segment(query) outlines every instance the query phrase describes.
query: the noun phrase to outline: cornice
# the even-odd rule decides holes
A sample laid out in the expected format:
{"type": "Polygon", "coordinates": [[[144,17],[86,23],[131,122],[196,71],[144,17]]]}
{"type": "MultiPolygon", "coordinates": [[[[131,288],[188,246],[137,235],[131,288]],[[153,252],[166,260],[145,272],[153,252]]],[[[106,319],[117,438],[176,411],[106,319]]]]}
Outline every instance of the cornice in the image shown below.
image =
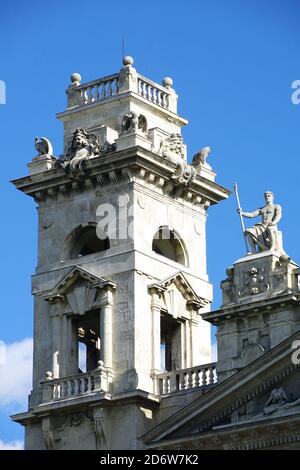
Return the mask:
{"type": "Polygon", "coordinates": [[[199,204],[206,208],[228,197],[229,191],[216,183],[197,175],[196,179],[187,186],[177,183],[172,178],[176,166],[170,162],[166,162],[164,158],[139,146],[114,152],[109,154],[89,159],[82,174],[76,177],[69,177],[62,168],[54,169],[17,179],[11,181],[17,188],[35,199],[39,205],[54,202],[60,197],[67,197],[72,194],[81,194],[106,187],[119,185],[124,182],[143,181],[143,184],[158,188],[164,193],[173,198],[180,198],[192,204],[199,204]]]}

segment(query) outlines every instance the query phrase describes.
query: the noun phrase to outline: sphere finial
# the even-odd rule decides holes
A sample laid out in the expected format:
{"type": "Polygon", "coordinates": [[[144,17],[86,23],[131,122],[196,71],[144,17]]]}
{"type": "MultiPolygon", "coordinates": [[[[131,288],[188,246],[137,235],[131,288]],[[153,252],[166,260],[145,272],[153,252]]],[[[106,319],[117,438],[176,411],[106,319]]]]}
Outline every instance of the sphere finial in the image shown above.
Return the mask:
{"type": "Polygon", "coordinates": [[[123,59],[123,65],[126,66],[130,66],[134,63],[134,59],[130,56],[125,56],[123,59]]]}
{"type": "Polygon", "coordinates": [[[46,380],[52,380],[53,378],[53,376],[52,371],[47,371],[46,374],[46,380]]]}
{"type": "Polygon", "coordinates": [[[165,77],[162,82],[163,86],[166,87],[171,87],[173,86],[173,82],[172,78],[169,77],[165,77]]]}
{"type": "Polygon", "coordinates": [[[78,73],[73,73],[71,76],[71,80],[72,84],[77,84],[79,85],[81,81],[81,75],[78,73]]]}

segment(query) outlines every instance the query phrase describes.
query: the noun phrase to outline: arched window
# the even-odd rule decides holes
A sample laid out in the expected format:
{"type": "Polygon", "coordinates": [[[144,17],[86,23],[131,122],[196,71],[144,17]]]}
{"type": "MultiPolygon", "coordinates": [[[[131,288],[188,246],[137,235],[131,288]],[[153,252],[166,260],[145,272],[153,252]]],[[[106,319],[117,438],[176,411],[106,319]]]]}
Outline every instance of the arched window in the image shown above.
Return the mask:
{"type": "Polygon", "coordinates": [[[182,264],[186,266],[188,265],[188,261],[186,251],[183,242],[180,238],[175,232],[176,231],[171,230],[166,226],[161,226],[157,231],[154,236],[152,244],[152,250],[157,253],[165,257],[182,264]]]}
{"type": "Polygon", "coordinates": [[[103,236],[100,239],[96,231],[96,223],[88,223],[90,224],[81,225],[74,230],[67,238],[65,243],[64,256],[65,259],[72,259],[80,256],[84,256],[104,251],[110,248],[109,238],[103,232],[103,236]]]}

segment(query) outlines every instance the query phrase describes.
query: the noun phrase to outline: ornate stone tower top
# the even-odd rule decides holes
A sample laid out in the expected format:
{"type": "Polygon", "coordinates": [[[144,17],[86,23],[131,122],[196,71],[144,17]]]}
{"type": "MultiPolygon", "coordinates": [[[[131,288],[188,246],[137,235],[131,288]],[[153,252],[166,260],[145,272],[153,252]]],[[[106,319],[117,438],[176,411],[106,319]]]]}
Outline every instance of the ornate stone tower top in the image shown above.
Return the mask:
{"type": "Polygon", "coordinates": [[[212,287],[208,280],[206,265],[206,214],[208,207],[228,197],[229,191],[215,183],[215,174],[206,160],[210,151],[209,146],[201,149],[189,165],[180,129],[188,122],[177,114],[177,96],[169,76],[159,85],[136,72],[131,57],[126,57],[119,73],[83,84],[79,74],[73,74],[67,92],[67,109],[57,115],[64,125],[64,151],[62,156],[54,157],[50,141],[44,137],[35,139],[35,147],[38,153],[28,165],[30,174],[13,182],[17,188],[35,199],[38,204],[39,223],[38,264],[32,280],[32,290],[35,300],[34,374],[29,413],[14,418],[26,426],[28,431],[27,448],[71,448],[73,437],[81,448],[135,448],[146,416],[158,405],[158,396],[170,389],[178,391],[188,374],[211,372],[210,381],[216,366],[210,363],[210,325],[201,319],[201,313],[208,311],[212,296],[212,287]],[[74,432],[72,410],[78,410],[85,415],[74,432]],[[68,418],[62,427],[62,415],[68,418]],[[88,436],[95,434],[95,442],[88,436]],[[116,399],[117,406],[109,405],[116,399]]]}

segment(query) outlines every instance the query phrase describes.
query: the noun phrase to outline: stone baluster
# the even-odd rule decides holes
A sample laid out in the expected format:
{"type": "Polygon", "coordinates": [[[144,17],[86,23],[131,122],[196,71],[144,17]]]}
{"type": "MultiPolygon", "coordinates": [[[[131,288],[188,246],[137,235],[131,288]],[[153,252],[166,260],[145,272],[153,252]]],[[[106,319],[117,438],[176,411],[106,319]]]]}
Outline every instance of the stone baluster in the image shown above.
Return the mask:
{"type": "Polygon", "coordinates": [[[155,103],[157,103],[157,89],[153,87],[152,92],[152,101],[155,103]]]}
{"type": "Polygon", "coordinates": [[[158,90],[157,95],[157,103],[160,107],[162,104],[162,91],[160,90],[158,90]]]}
{"type": "Polygon", "coordinates": [[[72,396],[74,392],[74,382],[76,381],[72,380],[68,380],[68,396],[72,396]]]}
{"type": "Polygon", "coordinates": [[[180,390],[184,390],[185,388],[185,373],[180,373],[180,390]]]}
{"type": "Polygon", "coordinates": [[[214,382],[214,369],[213,367],[209,367],[208,370],[208,384],[213,384],[214,382]]]}
{"type": "Polygon", "coordinates": [[[169,393],[169,376],[165,376],[164,383],[164,392],[165,394],[169,393]]]}
{"type": "Polygon", "coordinates": [[[106,82],[101,82],[100,86],[101,88],[101,99],[105,98],[106,94],[106,82]]]}
{"type": "Polygon", "coordinates": [[[62,399],[68,396],[66,385],[66,382],[62,381],[59,384],[59,398],[62,399]]]}
{"type": "Polygon", "coordinates": [[[74,395],[76,395],[74,396],[79,395],[80,391],[80,385],[79,380],[80,379],[76,378],[74,380],[74,395]]]}
{"type": "Polygon", "coordinates": [[[59,393],[58,384],[56,383],[53,384],[53,389],[52,400],[57,400],[59,397],[59,393]]]}
{"type": "Polygon", "coordinates": [[[202,370],[202,384],[203,386],[207,385],[207,370],[208,369],[204,368],[202,370]]]}
{"type": "Polygon", "coordinates": [[[92,384],[91,377],[89,374],[87,377],[87,392],[93,391],[92,390],[92,384]]]}
{"type": "Polygon", "coordinates": [[[193,388],[193,370],[189,370],[191,371],[188,371],[187,376],[188,380],[187,381],[187,388],[193,388]]]}
{"type": "Polygon", "coordinates": [[[99,90],[100,84],[96,84],[94,90],[94,100],[97,101],[99,100],[99,90]]]}
{"type": "Polygon", "coordinates": [[[195,369],[195,376],[194,383],[194,387],[199,387],[200,385],[200,372],[198,368],[196,371],[195,369]]]}

